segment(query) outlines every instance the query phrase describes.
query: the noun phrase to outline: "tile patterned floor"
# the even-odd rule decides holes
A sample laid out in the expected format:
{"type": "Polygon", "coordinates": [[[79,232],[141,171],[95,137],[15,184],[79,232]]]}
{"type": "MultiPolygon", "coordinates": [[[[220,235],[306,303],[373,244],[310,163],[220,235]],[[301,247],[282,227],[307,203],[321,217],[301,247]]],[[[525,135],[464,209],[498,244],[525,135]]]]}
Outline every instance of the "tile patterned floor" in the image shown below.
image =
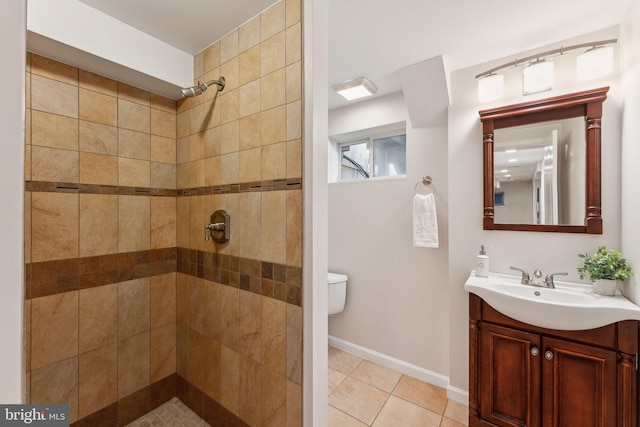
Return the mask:
{"type": "Polygon", "coordinates": [[[447,399],[446,390],[423,382],[338,349],[329,346],[329,427],[398,427],[462,427],[468,425],[468,406],[447,399]]]}
{"type": "Polygon", "coordinates": [[[133,422],[127,425],[127,427],[209,427],[211,426],[199,417],[178,399],[174,398],[159,407],[133,422]]]}

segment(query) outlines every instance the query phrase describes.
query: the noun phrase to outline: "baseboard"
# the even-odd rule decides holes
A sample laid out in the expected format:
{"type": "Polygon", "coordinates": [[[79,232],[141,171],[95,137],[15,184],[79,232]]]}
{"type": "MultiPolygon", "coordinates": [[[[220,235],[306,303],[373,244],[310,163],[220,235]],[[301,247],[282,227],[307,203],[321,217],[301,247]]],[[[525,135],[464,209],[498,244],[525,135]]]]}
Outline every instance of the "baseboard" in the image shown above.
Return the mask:
{"type": "Polygon", "coordinates": [[[468,404],[468,392],[464,390],[454,387],[449,384],[449,377],[443,375],[393,357],[329,335],[328,339],[329,345],[339,349],[353,354],[380,365],[397,371],[430,384],[447,389],[447,398],[460,403],[468,404]]]}

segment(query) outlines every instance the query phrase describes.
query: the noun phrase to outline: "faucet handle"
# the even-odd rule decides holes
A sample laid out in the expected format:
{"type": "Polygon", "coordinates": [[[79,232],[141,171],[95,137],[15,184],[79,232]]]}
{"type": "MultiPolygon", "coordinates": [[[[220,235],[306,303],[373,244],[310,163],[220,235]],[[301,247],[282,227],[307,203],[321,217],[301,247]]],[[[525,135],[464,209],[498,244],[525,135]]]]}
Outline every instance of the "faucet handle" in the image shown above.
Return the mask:
{"type": "Polygon", "coordinates": [[[553,288],[555,288],[553,277],[557,275],[563,276],[567,276],[569,274],[566,272],[554,272],[556,273],[551,273],[546,275],[544,281],[545,286],[553,288]]]}
{"type": "Polygon", "coordinates": [[[521,280],[521,284],[529,284],[529,283],[531,280],[531,278],[529,274],[524,270],[517,267],[512,266],[508,267],[513,270],[520,271],[522,274],[521,280]]]}

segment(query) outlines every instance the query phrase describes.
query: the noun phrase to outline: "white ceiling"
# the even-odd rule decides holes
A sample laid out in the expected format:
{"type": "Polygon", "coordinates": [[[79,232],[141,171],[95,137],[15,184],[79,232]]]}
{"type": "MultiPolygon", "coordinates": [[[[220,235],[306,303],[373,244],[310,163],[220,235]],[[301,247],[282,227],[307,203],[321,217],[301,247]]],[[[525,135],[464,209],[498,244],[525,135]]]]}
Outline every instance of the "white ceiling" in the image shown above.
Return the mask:
{"type": "MultiPolygon", "coordinates": [[[[397,75],[399,69],[442,54],[447,71],[464,68],[618,24],[632,0],[539,0],[535,1],[505,0],[329,0],[329,106],[333,108],[347,104],[330,87],[343,81],[366,75],[379,87],[379,96],[401,90],[397,75]]],[[[79,0],[188,53],[195,54],[273,4],[272,0],[103,0],[79,0]]]]}

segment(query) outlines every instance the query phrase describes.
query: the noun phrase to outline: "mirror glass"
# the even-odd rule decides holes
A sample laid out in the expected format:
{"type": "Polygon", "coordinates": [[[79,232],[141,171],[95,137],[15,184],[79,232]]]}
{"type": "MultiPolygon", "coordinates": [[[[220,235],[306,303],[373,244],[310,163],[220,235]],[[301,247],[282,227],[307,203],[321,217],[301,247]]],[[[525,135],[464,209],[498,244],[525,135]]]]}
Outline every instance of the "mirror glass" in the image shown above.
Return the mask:
{"type": "Polygon", "coordinates": [[[494,217],[497,224],[583,225],[585,213],[586,170],[585,117],[572,118],[498,129],[494,131],[493,175],[494,183],[494,217]]]}

